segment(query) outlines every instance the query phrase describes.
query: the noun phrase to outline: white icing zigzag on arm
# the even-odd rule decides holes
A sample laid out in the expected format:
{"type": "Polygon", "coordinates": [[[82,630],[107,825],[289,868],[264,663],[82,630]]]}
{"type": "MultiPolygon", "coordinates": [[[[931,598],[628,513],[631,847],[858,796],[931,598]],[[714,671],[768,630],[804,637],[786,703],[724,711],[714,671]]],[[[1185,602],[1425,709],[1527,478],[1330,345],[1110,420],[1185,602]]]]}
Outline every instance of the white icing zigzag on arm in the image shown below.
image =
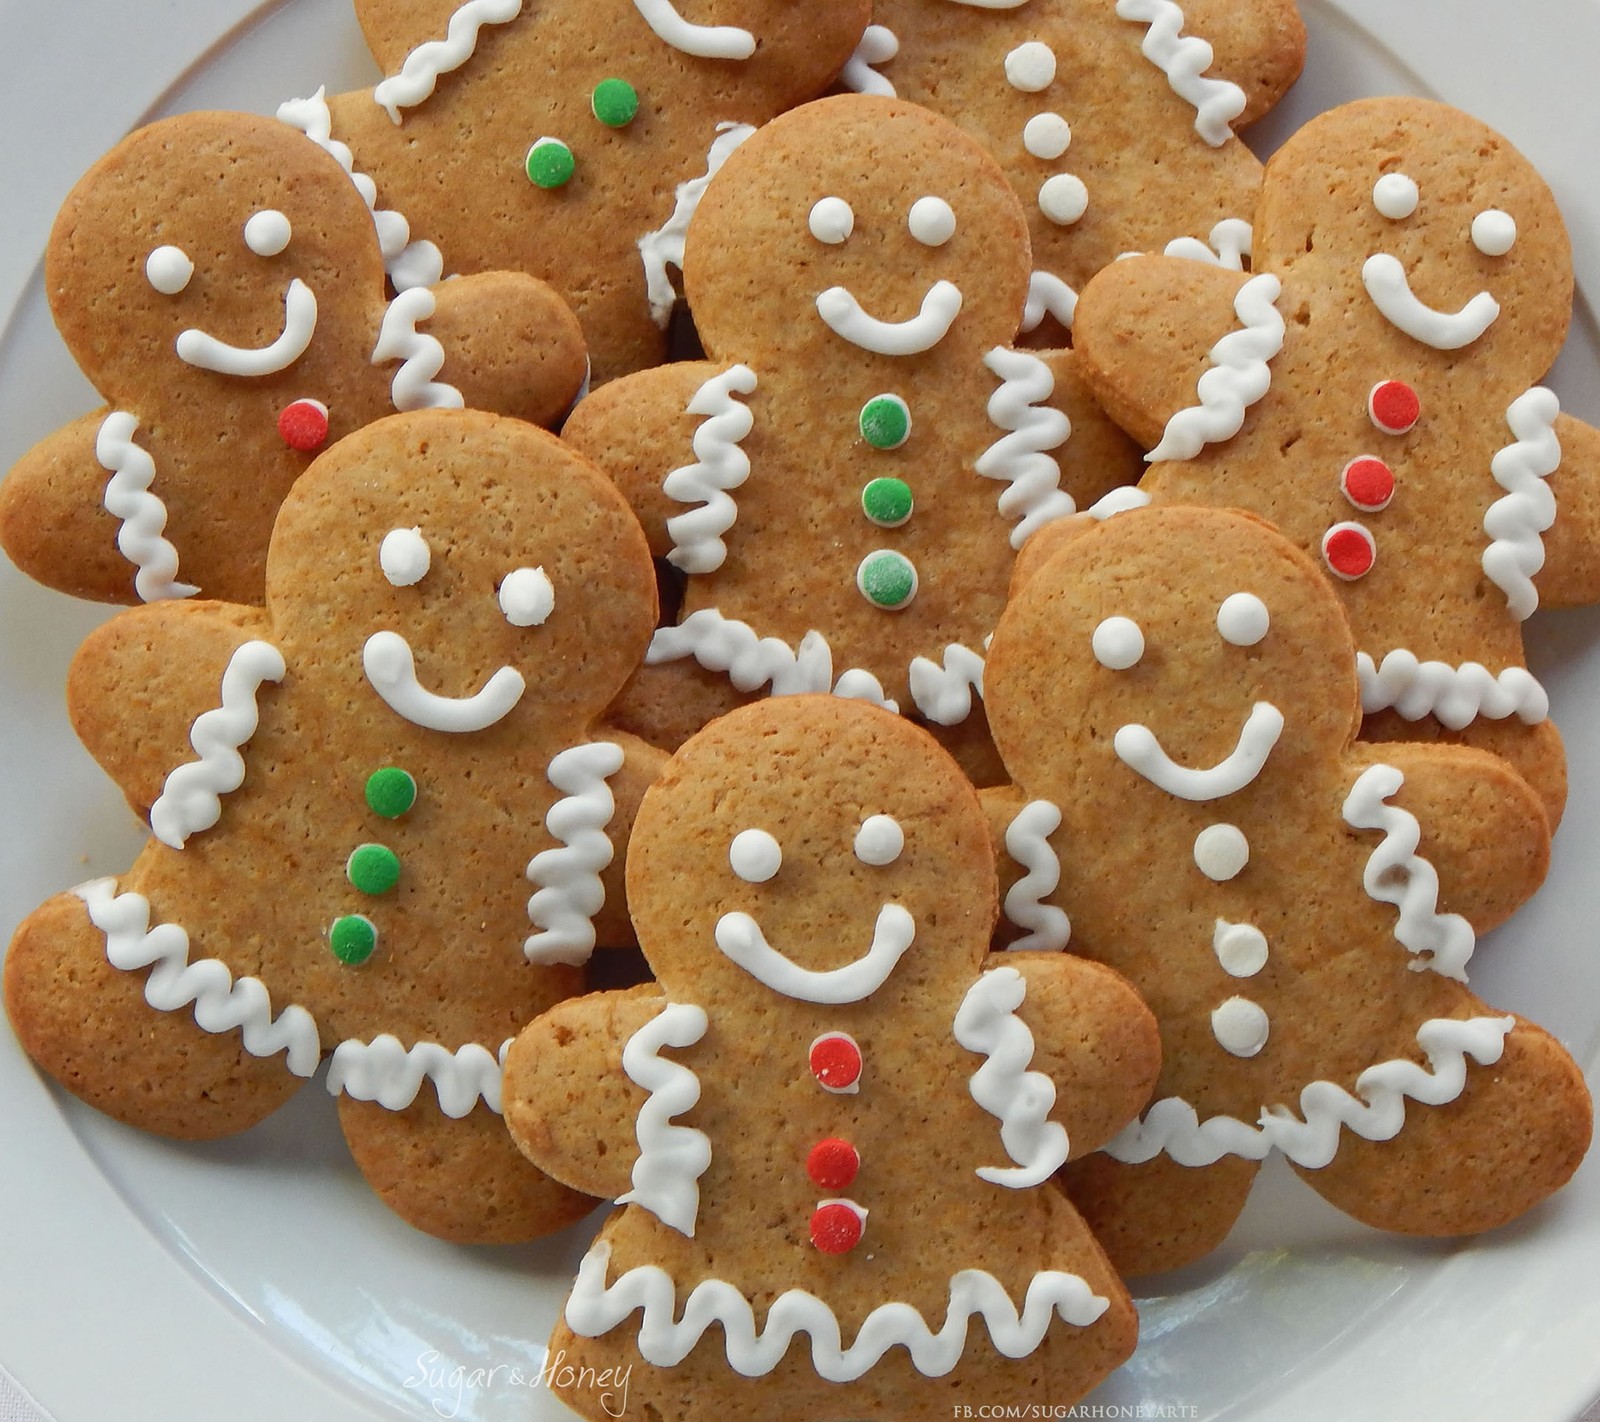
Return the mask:
{"type": "Polygon", "coordinates": [[[1196,384],[1200,404],[1176,412],[1167,423],[1160,444],[1145,457],[1147,462],[1193,459],[1207,444],[1229,439],[1241,429],[1247,409],[1261,399],[1270,388],[1271,374],[1268,362],[1281,351],[1286,326],[1275,305],[1282,285],[1274,274],[1259,274],[1249,279],[1238,291],[1233,306],[1243,326],[1222,337],[1207,354],[1211,365],[1196,384]]]}
{"type": "Polygon", "coordinates": [[[617,1205],[635,1203],[651,1212],[666,1225],[692,1238],[695,1233],[699,1203],[698,1179],[709,1166],[713,1154],[708,1136],[696,1128],[672,1124],[672,1118],[692,1109],[701,1096],[700,1082],[691,1068],[661,1057],[662,1048],[685,1048],[702,1040],[709,1022],[702,1007],[672,1002],[630,1037],[622,1053],[622,1069],[632,1081],[650,1094],[638,1114],[635,1130],[640,1152],[632,1170],[632,1190],[618,1198],[617,1205]]]}
{"type": "Polygon", "coordinates": [[[200,759],[180,765],[169,774],[149,814],[154,837],[174,849],[182,850],[189,836],[215,826],[221,814],[220,796],[238,790],[245,777],[245,764],[239,749],[255,734],[259,721],[258,697],[263,683],[279,683],[286,674],[286,662],[277,648],[259,639],[241,644],[231,656],[221,679],[221,705],[198,716],[191,729],[190,742],[200,759]]]}
{"type": "Polygon", "coordinates": [[[714,608],[696,611],[676,626],[658,628],[646,653],[646,665],[656,665],[690,656],[705,669],[726,674],[739,691],[751,692],[770,682],[774,696],[829,691],[833,684],[832,655],[826,639],[817,631],[808,632],[796,650],[778,637],[759,637],[748,624],[729,618],[714,608]]]}
{"type": "Polygon", "coordinates": [[[522,9],[522,0],[467,0],[451,15],[444,40],[429,40],[407,54],[399,73],[386,78],[375,87],[372,98],[387,111],[394,124],[402,123],[400,109],[418,106],[433,93],[439,77],[460,67],[470,59],[475,51],[480,31],[484,25],[504,24],[516,19],[522,9]]]}
{"type": "Polygon", "coordinates": [[[292,1004],[274,1018],[269,991],[260,980],[249,976],[235,981],[229,968],[217,958],[188,961],[189,934],[175,922],[150,926],[151,903],[136,892],[115,893],[115,880],[104,877],[72,890],[85,903],[91,923],[106,936],[106,957],[113,967],[126,972],[152,968],[144,987],[145,1000],[155,1011],[172,1012],[194,1003],[194,1021],[203,1030],[214,1035],[240,1028],[243,1047],[251,1055],[264,1058],[285,1051],[287,1069],[296,1076],[309,1077],[315,1071],[322,1051],[316,1022],[305,1008],[292,1004]]]}
{"type": "Polygon", "coordinates": [[[1034,270],[1031,274],[1020,331],[1032,332],[1040,326],[1047,314],[1053,316],[1067,331],[1072,329],[1078,297],[1077,292],[1064,280],[1055,274],[1042,270],[1034,270]]]}
{"type": "Polygon", "coordinates": [[[370,363],[375,365],[398,359],[401,363],[391,380],[391,402],[397,411],[406,412],[422,409],[463,408],[465,403],[461,392],[450,384],[435,380],[446,360],[444,348],[436,338],[418,330],[418,323],[433,317],[437,304],[433,292],[423,286],[400,292],[385,311],[370,363]]]}
{"type": "Polygon", "coordinates": [[[679,503],[697,503],[703,506],[667,519],[665,528],[674,545],[666,560],[688,574],[706,574],[718,569],[728,554],[722,537],[737,520],[737,504],[727,491],[740,487],[750,475],[750,461],[739,445],[753,428],[754,414],[735,397],[752,395],[759,384],[755,372],[741,363],[710,378],[700,386],[686,407],[686,413],[704,417],[691,442],[697,462],[671,471],[662,480],[663,493],[679,503]]]}
{"type": "Polygon", "coordinates": [[[1175,1096],[1159,1100],[1104,1148],[1107,1154],[1127,1164],[1141,1164],[1163,1153],[1182,1166],[1207,1166],[1229,1155],[1260,1161],[1275,1147],[1294,1163],[1310,1169],[1328,1165],[1337,1151],[1341,1126],[1370,1141],[1391,1140],[1404,1125],[1406,1099],[1437,1107],[1455,1100],[1465,1087],[1468,1056],[1484,1067],[1498,1063],[1516,1019],[1508,1016],[1465,1019],[1442,1018],[1426,1020],[1417,1030],[1416,1041],[1429,1060],[1426,1068],[1408,1059],[1395,1059],[1368,1067],[1356,1078],[1354,1095],[1332,1081],[1313,1081],[1300,1092],[1301,1120],[1285,1106],[1264,1108],[1256,1128],[1231,1116],[1216,1116],[1200,1122],[1192,1105],[1175,1096]]]}
{"type": "Polygon", "coordinates": [[[168,514],[164,502],[150,491],[156,472],[153,457],[133,440],[139,424],[136,415],[115,410],[106,416],[96,436],[95,459],[112,475],[101,498],[105,509],[122,522],[116,538],[119,553],[136,567],[135,590],[143,603],[187,597],[199,591],[197,587],[175,581],[180,558],[174,545],[163,536],[168,514]]]}
{"type": "Polygon", "coordinates": [[[1183,257],[1227,270],[1243,272],[1253,247],[1253,228],[1247,220],[1227,217],[1214,225],[1209,233],[1209,244],[1193,237],[1185,236],[1172,239],[1163,250],[1164,255],[1183,257]]]}
{"type": "Polygon", "coordinates": [[[1032,1033],[1016,1012],[1026,997],[1027,979],[1014,967],[997,967],[984,972],[967,993],[954,1019],[954,1037],[963,1048],[988,1058],[971,1076],[969,1088],[975,1102],[1000,1121],[1001,1141],[1016,1168],[980,1167],[976,1173],[986,1182],[1011,1188],[1039,1186],[1064,1164],[1070,1151],[1066,1128],[1048,1117],[1057,1097],[1054,1082],[1044,1073],[1027,1070],[1035,1049],[1032,1033]]]}
{"type": "Polygon", "coordinates": [[[1008,890],[1003,907],[1009,921],[1029,930],[1026,936],[1009,945],[1009,951],[1030,950],[1062,950],[1069,944],[1071,930],[1068,915],[1060,908],[1043,902],[1058,888],[1061,864],[1048,838],[1062,824],[1061,810],[1052,802],[1040,799],[1028,802],[1006,829],[1005,844],[1009,854],[1027,873],[1008,890]]]}
{"type": "Polygon", "coordinates": [[[998,347],[985,356],[984,366],[1003,381],[990,397],[986,411],[991,422],[1006,433],[980,455],[974,467],[981,476],[1008,483],[998,502],[1001,516],[1020,518],[1009,540],[1016,550],[1042,525],[1077,512],[1072,496],[1060,488],[1060,467],[1051,452],[1065,444],[1071,433],[1071,422],[1063,411],[1043,404],[1054,392],[1055,379],[1047,363],[1027,352],[998,347]]]}
{"type": "Polygon", "coordinates": [[[897,97],[897,92],[891,80],[877,72],[876,67],[894,58],[899,53],[899,40],[892,30],[880,23],[867,26],[856,50],[846,64],[840,76],[840,86],[852,92],[890,98],[897,97]]]}
{"type": "Polygon", "coordinates": [[[605,1282],[612,1249],[603,1238],[585,1254],[564,1313],[565,1323],[580,1337],[598,1337],[621,1325],[635,1310],[642,1310],[637,1342],[641,1356],[655,1367],[672,1367],[683,1361],[709,1330],[720,1324],[729,1365],[743,1377],[762,1377],[778,1366],[797,1334],[809,1335],[811,1363],[819,1377],[830,1382],[852,1382],[864,1376],[895,1346],[905,1347],[916,1370],[928,1377],[945,1377],[961,1361],[973,1317],[983,1318],[995,1348],[1006,1358],[1023,1358],[1038,1350],[1055,1318],[1077,1327],[1088,1327],[1110,1307],[1081,1277],[1060,1271],[1039,1271],[1032,1276],[1020,1314],[1001,1283],[986,1271],[967,1269],[952,1276],[946,1318],[936,1333],[913,1306],[897,1302],[880,1305],[867,1315],[850,1347],[843,1346],[838,1318],[824,1301],[809,1292],[790,1288],[770,1302],[761,1331],[756,1330],[754,1307],[734,1285],[718,1279],[702,1279],[689,1293],[679,1318],[675,1282],[663,1269],[649,1264],[630,1269],[610,1285],[605,1282]]]}
{"type": "Polygon", "coordinates": [[[985,664],[983,657],[963,645],[951,643],[944,648],[942,664],[922,656],[914,657],[909,668],[909,687],[914,703],[927,718],[937,724],[949,726],[958,724],[971,715],[974,693],[982,699],[985,664]]]}
{"type": "Polygon", "coordinates": [[[1416,853],[1422,835],[1417,819],[1404,808],[1384,803],[1400,791],[1404,778],[1397,768],[1380,764],[1367,768],[1351,787],[1342,809],[1343,818],[1353,829],[1382,831],[1383,839],[1370,855],[1362,880],[1368,896],[1399,909],[1394,936],[1415,957],[1409,966],[1415,970],[1430,970],[1465,983],[1467,963],[1476,947],[1473,927],[1459,914],[1441,914],[1437,907],[1439,879],[1432,865],[1416,853]]]}
{"type": "Polygon", "coordinates": [[[560,847],[539,852],[527,865],[526,877],[539,887],[528,902],[529,920],[542,931],[525,939],[524,953],[530,963],[579,965],[588,961],[595,945],[594,915],[602,908],[606,897],[601,875],[616,853],[607,829],[615,812],[615,801],[606,782],[625,763],[623,747],[611,742],[593,742],[563,750],[551,760],[546,774],[552,785],[565,793],[548,811],[544,825],[560,847]]]}
{"type": "Polygon", "coordinates": [[[502,1112],[501,1086],[503,1062],[511,1040],[502,1043],[498,1056],[482,1045],[469,1043],[453,1051],[435,1042],[419,1042],[408,1048],[396,1037],[385,1032],[366,1042],[352,1038],[340,1043],[332,1055],[326,1085],[330,1094],[378,1104],[391,1111],[404,1110],[415,1101],[424,1081],[433,1081],[441,1111],[452,1120],[467,1116],[480,1101],[496,1115],[502,1112]]]}
{"type": "Polygon", "coordinates": [[[1148,28],[1140,47],[1143,55],[1165,73],[1173,92],[1196,109],[1195,130],[1207,144],[1219,148],[1232,137],[1231,122],[1243,112],[1247,103],[1245,92],[1232,82],[1203,76],[1215,58],[1211,45],[1198,37],[1181,35],[1185,17],[1174,0],[1117,0],[1116,13],[1119,18],[1145,24],[1148,28]]]}
{"type": "Polygon", "coordinates": [[[1468,661],[1457,668],[1441,661],[1421,661],[1409,650],[1395,649],[1385,654],[1380,665],[1366,652],[1358,653],[1357,661],[1363,713],[1369,715],[1390,708],[1406,720],[1415,721],[1431,715],[1450,729],[1462,729],[1480,716],[1497,721],[1515,716],[1527,725],[1545,720],[1549,711],[1548,695],[1529,670],[1511,666],[1496,675],[1480,664],[1468,661]]]}
{"type": "Polygon", "coordinates": [[[1508,492],[1488,509],[1482,525],[1492,541],[1481,560],[1486,575],[1505,593],[1510,614],[1521,622],[1538,608],[1538,593],[1532,579],[1545,563],[1545,553],[1541,535],[1553,525],[1557,513],[1555,497],[1545,480],[1561,465],[1561,446],[1553,424],[1561,412],[1556,394],[1544,387],[1533,387],[1515,400],[1507,410],[1506,421],[1516,441],[1498,451],[1491,462],[1491,475],[1508,492]]]}

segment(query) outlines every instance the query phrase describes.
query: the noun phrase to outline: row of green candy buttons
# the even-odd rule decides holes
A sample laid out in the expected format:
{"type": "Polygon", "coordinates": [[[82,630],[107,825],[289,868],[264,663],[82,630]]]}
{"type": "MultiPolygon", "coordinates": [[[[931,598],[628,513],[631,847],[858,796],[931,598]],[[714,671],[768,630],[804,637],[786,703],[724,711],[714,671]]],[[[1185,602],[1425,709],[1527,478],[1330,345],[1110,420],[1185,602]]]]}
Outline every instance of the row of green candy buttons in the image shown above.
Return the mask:
{"type": "MultiPolygon", "coordinates": [[[[560,139],[544,136],[529,148],[524,165],[528,179],[542,189],[551,190],[560,188],[570,181],[576,171],[576,159],[570,147],[560,139]]],[[[620,78],[607,78],[596,86],[591,96],[591,109],[597,119],[608,128],[622,128],[632,122],[639,110],[639,97],[634,87],[620,78]]]]}
{"type": "MultiPolygon", "coordinates": [[[[400,861],[393,851],[381,844],[369,843],[358,846],[347,859],[346,876],[358,892],[378,896],[394,888],[400,876],[400,861]]],[[[386,819],[396,819],[410,810],[417,799],[417,784],[409,773],[397,767],[387,767],[374,772],[365,783],[365,799],[371,811],[386,819]]],[[[377,927],[363,914],[348,914],[335,919],[329,930],[329,949],[346,965],[357,966],[367,961],[375,950],[378,937],[377,927]]]]}
{"type": "MultiPolygon", "coordinates": [[[[858,566],[856,578],[858,589],[873,605],[888,610],[898,610],[909,604],[918,589],[915,566],[900,552],[883,548],[867,555],[858,566]]],[[[905,445],[911,434],[911,416],[906,400],[890,393],[873,397],[863,407],[858,418],[862,438],[876,450],[891,451],[905,445]]],[[[862,490],[861,501],[864,514],[874,525],[892,529],[908,522],[915,506],[911,487],[902,479],[887,476],[871,479],[862,490]]]]}

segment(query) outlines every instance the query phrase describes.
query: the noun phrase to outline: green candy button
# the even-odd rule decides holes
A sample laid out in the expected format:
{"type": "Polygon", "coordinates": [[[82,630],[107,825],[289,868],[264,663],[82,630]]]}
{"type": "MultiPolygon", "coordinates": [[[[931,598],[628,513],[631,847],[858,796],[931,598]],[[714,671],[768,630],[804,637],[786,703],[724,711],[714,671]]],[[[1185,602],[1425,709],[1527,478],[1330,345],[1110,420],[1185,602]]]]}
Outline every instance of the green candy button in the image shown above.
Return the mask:
{"type": "Polygon", "coordinates": [[[550,190],[562,187],[571,179],[575,171],[575,158],[570,148],[560,140],[548,137],[537,140],[528,151],[524,166],[529,180],[542,189],[550,190]]]}
{"type": "Polygon", "coordinates": [[[372,922],[363,915],[345,915],[335,920],[329,931],[329,946],[336,958],[344,964],[354,966],[362,964],[369,959],[376,947],[378,934],[372,922]]]}
{"type": "Polygon", "coordinates": [[[880,477],[870,481],[863,489],[861,499],[863,511],[871,522],[882,527],[899,527],[908,521],[913,511],[914,501],[910,486],[900,478],[880,477]]]}
{"type": "Polygon", "coordinates": [[[405,770],[391,766],[376,771],[368,778],[365,788],[365,798],[370,809],[381,817],[392,819],[402,816],[414,806],[417,796],[416,780],[405,770]]]}
{"type": "Polygon", "coordinates": [[[625,127],[636,117],[639,107],[639,96],[632,85],[619,78],[607,78],[595,87],[591,100],[592,111],[597,119],[607,127],[618,128],[625,127]]]}
{"type": "Polygon", "coordinates": [[[381,844],[367,843],[356,848],[347,859],[346,871],[349,882],[360,892],[370,895],[381,895],[394,888],[400,876],[400,861],[393,851],[381,844]]]}
{"type": "Polygon", "coordinates": [[[858,589],[873,605],[885,610],[898,610],[908,605],[914,598],[918,587],[918,578],[914,565],[902,554],[889,550],[879,550],[867,555],[858,566],[856,578],[858,589]]]}
{"type": "Polygon", "coordinates": [[[891,394],[883,394],[874,397],[863,406],[859,418],[860,432],[868,444],[879,450],[892,450],[900,447],[908,440],[911,430],[911,418],[908,405],[901,397],[891,394]]]}

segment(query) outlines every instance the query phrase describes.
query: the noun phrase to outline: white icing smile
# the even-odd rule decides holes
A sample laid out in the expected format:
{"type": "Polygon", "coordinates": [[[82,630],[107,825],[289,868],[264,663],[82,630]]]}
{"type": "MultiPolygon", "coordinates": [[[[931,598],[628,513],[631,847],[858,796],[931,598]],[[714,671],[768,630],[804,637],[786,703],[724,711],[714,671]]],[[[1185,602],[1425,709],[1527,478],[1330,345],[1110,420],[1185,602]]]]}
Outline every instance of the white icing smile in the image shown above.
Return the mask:
{"type": "Polygon", "coordinates": [[[1441,311],[1421,301],[1411,290],[1407,273],[1402,263],[1392,255],[1380,253],[1368,258],[1362,269],[1362,279],[1369,296],[1381,314],[1395,327],[1418,341],[1440,350],[1456,350],[1472,344],[1487,331],[1500,314],[1499,304],[1488,291],[1479,292],[1455,313],[1441,311]]]}
{"type": "Polygon", "coordinates": [[[877,354],[893,356],[906,356],[923,353],[933,348],[947,335],[962,306],[962,294],[954,284],[940,279],[929,289],[922,302],[918,315],[901,322],[886,322],[869,315],[847,288],[835,286],[826,290],[815,299],[818,313],[830,330],[851,344],[877,354]]]}
{"type": "Polygon", "coordinates": [[[1199,769],[1181,766],[1170,759],[1152,730],[1134,722],[1118,728],[1112,745],[1118,757],[1134,771],[1173,796],[1190,801],[1209,801],[1233,794],[1251,784],[1263,768],[1285,725],[1282,713],[1270,703],[1258,702],[1252,707],[1233,751],[1215,766],[1199,769]]]}
{"type": "Polygon", "coordinates": [[[197,368],[234,376],[261,377],[284,371],[305,353],[315,333],[318,311],[315,294],[300,278],[293,278],[285,294],[285,322],[281,334],[265,347],[247,348],[228,344],[201,330],[193,328],[180,332],[176,342],[176,353],[181,360],[197,368]]]}
{"type": "Polygon", "coordinates": [[[802,1001],[836,1006],[860,1001],[879,989],[914,940],[915,924],[911,914],[899,904],[883,904],[877,919],[872,944],[863,956],[839,968],[823,971],[803,969],[768,944],[756,919],[743,912],[729,912],[720,919],[714,932],[717,945],[724,955],[775,992],[802,1001]]]}
{"type": "Polygon", "coordinates": [[[475,695],[459,698],[442,696],[423,688],[417,678],[412,650],[404,637],[387,629],[371,635],[363,649],[363,667],[367,679],[382,700],[399,715],[423,728],[450,733],[470,733],[487,729],[508,715],[520,701],[525,689],[524,677],[512,667],[499,667],[475,695]]]}
{"type": "Polygon", "coordinates": [[[756,39],[749,30],[728,26],[705,26],[692,23],[684,19],[670,0],[635,0],[636,8],[656,35],[671,47],[697,57],[736,60],[748,59],[756,51],[756,39]]]}

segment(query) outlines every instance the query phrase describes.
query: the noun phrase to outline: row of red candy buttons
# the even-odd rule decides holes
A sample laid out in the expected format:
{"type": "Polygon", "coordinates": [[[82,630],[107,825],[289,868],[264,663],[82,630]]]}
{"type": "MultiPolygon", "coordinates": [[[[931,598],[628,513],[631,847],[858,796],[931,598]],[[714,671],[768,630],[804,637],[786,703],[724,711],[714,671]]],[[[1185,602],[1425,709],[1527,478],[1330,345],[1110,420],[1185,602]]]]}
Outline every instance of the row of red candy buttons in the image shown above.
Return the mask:
{"type": "MultiPolygon", "coordinates": [[[[1349,581],[1369,572],[1376,560],[1376,542],[1370,531],[1356,521],[1336,523],[1324,535],[1322,543],[1323,558],[1334,575],[1349,581]]],[[[1376,456],[1364,455],[1350,461],[1340,473],[1341,490],[1348,501],[1362,512],[1378,512],[1388,506],[1395,492],[1395,478],[1389,466],[1376,456]]],[[[1375,386],[1369,395],[1368,412],[1374,426],[1386,434],[1401,435],[1413,428],[1420,416],[1420,401],[1414,389],[1402,381],[1386,380],[1375,386]]]]}
{"type": "MultiPolygon", "coordinates": [[[[809,1066],[818,1083],[830,1092],[839,1093],[855,1090],[861,1074],[863,1060],[858,1046],[848,1034],[831,1033],[818,1038],[809,1051],[809,1066]]],[[[864,1211],[844,1200],[826,1200],[813,1213],[810,1224],[810,1236],[814,1246],[825,1253],[836,1255],[848,1253],[862,1238],[864,1211]]],[[[850,1187],[860,1167],[860,1155],[851,1143],[835,1137],[819,1141],[809,1152],[806,1165],[808,1176],[821,1190],[840,1191],[850,1187]]]]}

